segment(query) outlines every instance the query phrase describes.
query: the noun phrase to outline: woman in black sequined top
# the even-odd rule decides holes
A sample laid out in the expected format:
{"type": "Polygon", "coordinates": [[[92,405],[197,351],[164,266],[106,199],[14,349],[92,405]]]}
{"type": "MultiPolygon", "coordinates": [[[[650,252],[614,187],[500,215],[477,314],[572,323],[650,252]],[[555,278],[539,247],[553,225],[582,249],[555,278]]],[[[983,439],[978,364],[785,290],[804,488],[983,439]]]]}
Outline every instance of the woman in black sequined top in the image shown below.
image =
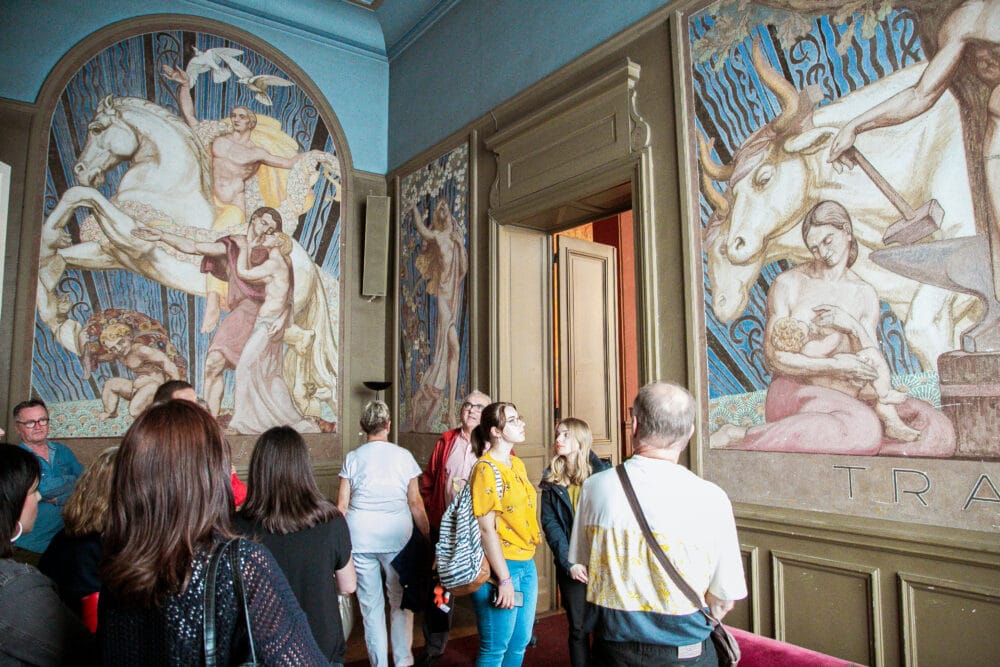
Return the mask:
{"type": "MultiPolygon", "coordinates": [[[[100,597],[98,634],[102,665],[196,665],[204,663],[203,617],[207,563],[213,546],[235,536],[230,525],[234,501],[229,483],[230,451],[213,417],[197,405],[186,401],[171,401],[153,406],[138,417],[123,439],[114,475],[105,539],[106,557],[101,569],[105,588],[100,597]]],[[[238,552],[258,662],[279,665],[328,665],[316,644],[307,621],[278,565],[264,546],[242,540],[238,552]]],[[[221,559],[216,588],[216,613],[215,624],[218,665],[236,664],[247,658],[239,629],[243,627],[242,608],[238,608],[228,559],[221,559]]]]}

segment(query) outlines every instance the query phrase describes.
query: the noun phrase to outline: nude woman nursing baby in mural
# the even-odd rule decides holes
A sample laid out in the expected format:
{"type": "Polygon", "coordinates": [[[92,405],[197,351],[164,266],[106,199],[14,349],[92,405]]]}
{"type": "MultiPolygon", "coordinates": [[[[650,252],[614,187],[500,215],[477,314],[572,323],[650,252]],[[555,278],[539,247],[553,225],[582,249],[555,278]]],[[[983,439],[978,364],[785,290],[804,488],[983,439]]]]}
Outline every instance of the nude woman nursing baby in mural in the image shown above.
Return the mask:
{"type": "Polygon", "coordinates": [[[824,201],[812,208],[802,222],[802,238],[814,259],[779,274],[768,293],[763,353],[772,374],[765,404],[765,424],[752,427],[725,424],[710,437],[710,447],[783,452],[948,457],[955,452],[955,432],[947,417],[924,401],[910,397],[891,388],[887,365],[877,346],[876,328],[880,306],[875,290],[850,269],[859,254],[849,213],[838,202],[824,201]]]}

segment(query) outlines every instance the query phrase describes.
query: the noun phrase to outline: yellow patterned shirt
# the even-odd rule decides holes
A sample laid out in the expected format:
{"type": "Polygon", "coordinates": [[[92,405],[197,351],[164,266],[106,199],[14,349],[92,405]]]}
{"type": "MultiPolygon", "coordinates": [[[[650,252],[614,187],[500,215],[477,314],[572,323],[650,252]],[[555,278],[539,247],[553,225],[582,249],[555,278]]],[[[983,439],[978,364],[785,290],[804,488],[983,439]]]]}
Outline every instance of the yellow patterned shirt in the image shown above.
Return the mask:
{"type": "Polygon", "coordinates": [[[537,520],[537,492],[530,482],[523,463],[519,458],[511,455],[511,466],[506,466],[487,453],[474,465],[470,478],[473,512],[478,517],[495,511],[497,530],[505,559],[519,561],[530,560],[534,555],[536,545],[541,544],[541,534],[537,520]],[[503,487],[502,499],[497,495],[496,477],[491,467],[483,460],[487,460],[499,470],[503,487]]]}

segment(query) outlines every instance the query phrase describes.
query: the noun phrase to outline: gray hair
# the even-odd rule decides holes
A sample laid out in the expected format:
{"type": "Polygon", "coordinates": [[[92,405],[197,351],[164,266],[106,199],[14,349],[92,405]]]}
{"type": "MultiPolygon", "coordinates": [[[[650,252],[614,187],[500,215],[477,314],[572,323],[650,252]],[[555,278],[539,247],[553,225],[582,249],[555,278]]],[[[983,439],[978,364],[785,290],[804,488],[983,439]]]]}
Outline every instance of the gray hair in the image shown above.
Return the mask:
{"type": "Polygon", "coordinates": [[[360,420],[360,426],[366,435],[372,435],[388,428],[390,423],[390,413],[388,405],[380,399],[367,403],[362,413],[360,420]]]}
{"type": "Polygon", "coordinates": [[[647,446],[666,447],[683,439],[685,444],[693,426],[695,415],[695,402],[691,394],[684,388],[676,384],[663,382],[655,382],[646,385],[640,389],[633,404],[633,416],[638,423],[635,439],[647,446]]]}

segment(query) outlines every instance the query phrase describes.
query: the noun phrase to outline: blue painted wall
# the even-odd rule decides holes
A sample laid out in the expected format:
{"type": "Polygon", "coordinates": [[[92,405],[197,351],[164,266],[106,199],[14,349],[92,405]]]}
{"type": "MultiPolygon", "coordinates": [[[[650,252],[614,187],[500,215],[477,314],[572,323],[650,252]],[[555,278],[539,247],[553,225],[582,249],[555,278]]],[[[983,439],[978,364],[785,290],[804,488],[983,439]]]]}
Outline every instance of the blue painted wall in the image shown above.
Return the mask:
{"type": "Polygon", "coordinates": [[[604,0],[509,0],[499,1],[463,0],[390,63],[389,90],[389,164],[393,169],[429,146],[442,139],[660,7],[668,0],[629,0],[621,3],[604,0]]]}
{"type": "Polygon", "coordinates": [[[49,72],[74,44],[101,28],[122,20],[148,14],[167,13],[203,16],[243,29],[273,46],[301,67],[326,96],[343,128],[355,168],[383,174],[387,171],[389,67],[381,30],[372,12],[346,3],[323,0],[297,0],[295,4],[266,0],[221,0],[213,4],[203,0],[30,0],[24,1],[0,0],[0,97],[34,103],[49,72]],[[267,17],[271,12],[284,18],[284,26],[267,17]]]}

